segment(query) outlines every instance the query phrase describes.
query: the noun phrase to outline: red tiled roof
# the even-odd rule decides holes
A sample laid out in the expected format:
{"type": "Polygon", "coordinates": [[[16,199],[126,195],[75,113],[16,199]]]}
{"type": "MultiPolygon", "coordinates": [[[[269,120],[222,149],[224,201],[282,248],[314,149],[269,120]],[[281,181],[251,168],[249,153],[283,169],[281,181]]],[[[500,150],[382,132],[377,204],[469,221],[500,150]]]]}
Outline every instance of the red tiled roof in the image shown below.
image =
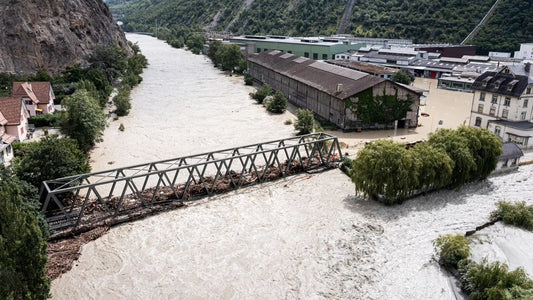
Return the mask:
{"type": "MultiPolygon", "coordinates": [[[[50,82],[30,82],[31,86],[31,88],[33,91],[39,102],[40,103],[46,104],[50,102],[50,94],[51,86],[50,82]]],[[[53,96],[53,91],[52,94],[53,96]]]]}
{"type": "Polygon", "coordinates": [[[3,134],[1,137],[3,142],[6,144],[10,144],[17,140],[17,138],[13,136],[7,134],[3,134]]]}
{"type": "Polygon", "coordinates": [[[30,89],[30,84],[27,82],[13,82],[13,97],[29,97],[33,102],[38,103],[39,103],[39,101],[37,97],[31,88],[30,89]]]}
{"type": "Polygon", "coordinates": [[[8,122],[8,121],[2,113],[0,110],[0,125],[2,125],[2,126],[7,124],[8,122]]]}
{"type": "Polygon", "coordinates": [[[20,125],[20,120],[22,105],[22,97],[0,97],[0,111],[7,120],[9,125],[20,125]]]}

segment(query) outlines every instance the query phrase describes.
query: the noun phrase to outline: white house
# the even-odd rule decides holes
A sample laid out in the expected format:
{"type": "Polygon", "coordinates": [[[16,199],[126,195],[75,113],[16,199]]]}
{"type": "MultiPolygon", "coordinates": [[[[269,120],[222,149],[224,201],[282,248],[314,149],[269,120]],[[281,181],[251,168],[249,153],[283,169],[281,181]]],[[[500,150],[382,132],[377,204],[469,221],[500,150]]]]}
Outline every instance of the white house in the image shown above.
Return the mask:
{"type": "Polygon", "coordinates": [[[517,72],[512,72],[510,68],[505,67],[498,72],[486,72],[479,76],[472,85],[472,89],[474,92],[470,123],[471,127],[486,128],[498,135],[505,142],[510,141],[514,142],[522,148],[528,148],[533,147],[533,127],[533,82],[530,72],[530,65],[524,64],[522,73],[527,75],[518,75],[517,72]]]}
{"type": "Polygon", "coordinates": [[[16,140],[16,138],[6,133],[6,128],[4,127],[8,124],[8,120],[5,117],[0,110],[0,164],[8,165],[14,156],[12,146],[11,144],[16,140]]]}

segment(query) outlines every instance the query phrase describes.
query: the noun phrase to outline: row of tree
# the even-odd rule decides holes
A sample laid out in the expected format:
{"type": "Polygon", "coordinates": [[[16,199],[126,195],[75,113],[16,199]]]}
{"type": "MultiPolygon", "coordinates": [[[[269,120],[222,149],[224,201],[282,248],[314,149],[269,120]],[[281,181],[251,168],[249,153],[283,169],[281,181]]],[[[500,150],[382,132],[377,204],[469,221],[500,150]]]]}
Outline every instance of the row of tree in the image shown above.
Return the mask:
{"type": "Polygon", "coordinates": [[[457,188],[468,182],[484,179],[493,171],[502,152],[501,140],[497,136],[485,129],[479,129],[463,126],[456,130],[448,129],[442,129],[430,135],[429,140],[416,145],[408,150],[405,145],[388,140],[378,140],[367,145],[358,154],[352,165],[350,176],[355,185],[356,191],[370,197],[379,197],[387,204],[400,203],[410,197],[433,190],[444,188],[457,188]]]}

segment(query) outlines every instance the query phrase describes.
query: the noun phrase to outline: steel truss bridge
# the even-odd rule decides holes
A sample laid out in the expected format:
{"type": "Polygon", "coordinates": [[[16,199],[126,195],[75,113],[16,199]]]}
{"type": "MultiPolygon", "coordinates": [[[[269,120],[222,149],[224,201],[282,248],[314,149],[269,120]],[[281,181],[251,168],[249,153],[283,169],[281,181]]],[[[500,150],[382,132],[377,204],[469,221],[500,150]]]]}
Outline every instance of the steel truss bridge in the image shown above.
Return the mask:
{"type": "Polygon", "coordinates": [[[139,214],[145,215],[150,213],[183,205],[183,202],[197,200],[206,196],[222,193],[242,187],[261,183],[301,172],[332,167],[343,158],[337,137],[322,133],[316,133],[307,135],[255,144],[200,154],[164,160],[132,166],[44,181],[40,190],[43,212],[51,230],[55,232],[60,232],[90,224],[102,223],[111,224],[117,220],[128,220],[139,214]]]}

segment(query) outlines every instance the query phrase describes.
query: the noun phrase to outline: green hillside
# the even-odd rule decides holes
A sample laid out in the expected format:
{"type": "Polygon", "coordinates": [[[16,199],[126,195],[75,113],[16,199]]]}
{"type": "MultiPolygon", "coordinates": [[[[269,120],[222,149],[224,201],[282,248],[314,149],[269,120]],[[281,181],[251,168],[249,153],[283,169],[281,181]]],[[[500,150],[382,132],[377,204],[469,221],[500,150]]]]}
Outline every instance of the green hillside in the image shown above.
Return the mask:
{"type": "MultiPolygon", "coordinates": [[[[108,0],[107,2],[114,14],[121,17],[126,31],[156,31],[156,25],[162,34],[174,35],[185,27],[198,30],[230,31],[237,34],[270,34],[300,36],[335,34],[348,1],[344,0],[292,0],[288,1],[270,0],[223,0],[219,1],[199,0],[108,0]]],[[[359,36],[412,39],[416,43],[460,43],[478,23],[493,4],[495,0],[449,0],[445,1],[423,0],[356,0],[345,33],[359,36]]],[[[470,43],[477,45],[480,53],[485,53],[490,50],[497,51],[513,51],[518,49],[520,43],[533,42],[533,0],[501,0],[494,12],[470,43]]]]}

